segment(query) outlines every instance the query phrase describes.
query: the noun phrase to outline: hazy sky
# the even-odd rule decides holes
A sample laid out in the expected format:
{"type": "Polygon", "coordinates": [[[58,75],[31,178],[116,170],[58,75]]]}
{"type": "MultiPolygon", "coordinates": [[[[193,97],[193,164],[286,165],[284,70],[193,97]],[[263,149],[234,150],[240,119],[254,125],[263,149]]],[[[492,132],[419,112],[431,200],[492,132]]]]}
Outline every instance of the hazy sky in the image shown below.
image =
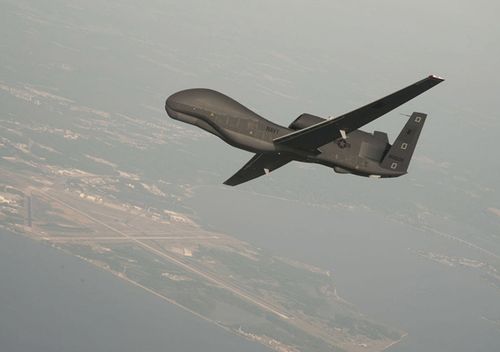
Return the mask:
{"type": "MultiPolygon", "coordinates": [[[[434,323],[458,323],[463,306],[479,317],[476,306],[468,305],[469,294],[478,292],[459,285],[465,281],[429,266],[408,252],[409,242],[416,248],[447,249],[447,241],[386,221],[387,214],[402,211],[411,218],[416,207],[424,212],[438,211],[441,218],[454,220],[452,229],[471,227],[498,247],[498,219],[484,213],[488,207],[500,208],[499,176],[500,88],[500,3],[496,1],[429,1],[325,1],[298,0],[276,1],[201,1],[147,1],[5,0],[0,3],[0,81],[13,85],[33,84],[93,108],[140,117],[147,121],[152,115],[150,107],[158,108],[160,117],[168,119],[163,109],[165,97],[180,89],[204,86],[224,92],[268,119],[287,125],[303,112],[321,116],[340,115],[434,73],[447,81],[364,128],[388,131],[391,142],[407,120],[398,113],[425,112],[429,114],[408,176],[385,183],[338,175],[325,168],[289,165],[273,174],[270,180],[259,180],[231,191],[218,185],[251,158],[251,154],[229,147],[214,137],[203,133],[200,141],[183,140],[188,146],[168,145],[163,152],[166,158],[187,149],[191,153],[182,166],[157,164],[169,171],[183,167],[193,174],[207,177],[198,183],[210,186],[200,191],[189,206],[199,213],[198,221],[224,229],[248,241],[260,241],[282,255],[290,255],[338,269],[340,278],[361,306],[398,325],[400,316],[448,302],[446,298],[462,287],[465,293],[449,308],[458,314],[443,322],[431,314],[434,323]],[[331,203],[368,204],[355,231],[349,232],[355,220],[341,211],[311,211],[309,203],[331,203]],[[393,284],[397,313],[385,315],[376,307],[394,307],[386,301],[393,284]],[[405,299],[416,282],[427,282],[421,298],[405,299]],[[247,230],[248,214],[257,203],[262,214],[247,230]],[[286,195],[297,201],[282,212],[277,197],[286,195]],[[210,201],[220,199],[221,212],[230,211],[231,219],[220,218],[210,201]],[[388,262],[391,257],[402,261],[401,267],[415,274],[407,282],[397,263],[388,262]],[[367,293],[363,280],[378,281],[378,290],[367,293]],[[434,296],[424,296],[441,282],[448,284],[434,296]],[[284,233],[291,238],[283,248],[283,237],[272,237],[284,233]],[[247,191],[266,195],[255,200],[247,191]],[[362,246],[367,237],[370,248],[362,246]],[[368,217],[366,209],[376,209],[368,217]],[[243,211],[233,204],[244,204],[243,211]]],[[[428,336],[430,323],[423,317],[413,327],[417,337],[428,336]]],[[[130,167],[139,167],[141,160],[130,160],[130,167]]]]}

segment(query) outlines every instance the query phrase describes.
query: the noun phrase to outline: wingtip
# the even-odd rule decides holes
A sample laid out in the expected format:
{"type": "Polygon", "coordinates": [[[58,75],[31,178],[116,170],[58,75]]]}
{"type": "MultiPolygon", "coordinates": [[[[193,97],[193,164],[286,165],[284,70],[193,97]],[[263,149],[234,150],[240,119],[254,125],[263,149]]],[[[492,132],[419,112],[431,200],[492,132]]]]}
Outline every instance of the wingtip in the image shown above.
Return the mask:
{"type": "Polygon", "coordinates": [[[428,78],[439,81],[441,82],[445,80],[445,79],[439,76],[433,74],[428,76],[430,77],[428,78]]]}
{"type": "Polygon", "coordinates": [[[227,186],[233,187],[238,184],[236,183],[231,181],[231,179],[229,179],[224,182],[222,183],[227,186]]]}

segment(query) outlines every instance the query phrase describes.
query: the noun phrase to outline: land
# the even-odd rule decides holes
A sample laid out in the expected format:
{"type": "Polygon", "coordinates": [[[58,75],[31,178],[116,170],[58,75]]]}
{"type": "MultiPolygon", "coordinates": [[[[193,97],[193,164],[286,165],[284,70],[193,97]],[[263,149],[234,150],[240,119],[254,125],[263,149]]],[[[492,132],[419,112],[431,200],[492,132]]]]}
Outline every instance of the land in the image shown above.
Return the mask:
{"type": "MultiPolygon", "coordinates": [[[[3,28],[0,90],[0,226],[72,254],[144,290],[240,336],[263,344],[277,351],[380,351],[406,336],[400,329],[388,327],[367,317],[338,292],[348,292],[330,271],[283,257],[287,251],[277,254],[234,238],[240,234],[212,230],[209,219],[201,217],[188,205],[207,184],[215,197],[223,191],[216,186],[250,157],[235,151],[197,129],[170,122],[163,109],[166,96],[182,88],[202,84],[221,88],[257,111],[286,125],[305,109],[310,112],[340,113],[366,100],[364,94],[376,94],[353,82],[366,82],[366,76],[352,60],[332,64],[331,55],[318,56],[317,50],[303,50],[303,42],[294,47],[276,47],[272,40],[261,52],[250,45],[259,29],[276,39],[281,36],[274,20],[258,28],[248,27],[248,33],[229,30],[217,7],[199,7],[196,14],[186,5],[151,3],[140,8],[121,2],[40,2],[9,0],[2,2],[3,28]],[[184,47],[177,42],[179,32],[191,38],[184,47]],[[354,85],[331,84],[328,75],[354,85]],[[326,91],[334,100],[319,99],[326,91]],[[201,56],[199,43],[207,43],[201,56]]],[[[412,228],[417,235],[439,238],[444,244],[432,247],[403,245],[398,249],[454,272],[477,274],[496,290],[500,287],[500,249],[498,181],[495,172],[484,172],[484,166],[498,163],[494,153],[470,153],[478,145],[491,152],[498,122],[487,103],[466,99],[459,105],[453,89],[446,88],[450,95],[435,95],[437,103],[429,96],[421,106],[436,116],[416,154],[409,175],[395,182],[377,184],[359,179],[351,185],[326,170],[317,170],[308,165],[293,166],[263,182],[247,185],[233,192],[251,192],[263,199],[277,198],[288,204],[299,203],[308,208],[371,215],[412,228]],[[450,147],[443,148],[433,130],[450,137],[450,147]],[[462,125],[476,131],[465,144],[462,125]],[[438,126],[452,120],[452,125],[438,126]]],[[[375,282],[383,277],[367,258],[363,263],[375,282]]],[[[371,302],[373,283],[363,282],[365,300],[377,305],[381,300],[371,302]]],[[[271,231],[273,218],[254,226],[267,236],[271,231]]],[[[483,320],[498,328],[495,305],[483,320]]],[[[372,80],[390,92],[390,78],[372,80]]],[[[334,231],[343,230],[333,222],[323,222],[334,231]]],[[[386,298],[399,283],[391,281],[386,298]]],[[[349,268],[328,268],[346,274],[349,268]]],[[[416,329],[413,338],[427,338],[416,329]]]]}
{"type": "Polygon", "coordinates": [[[338,295],[334,278],[329,271],[275,255],[229,235],[207,230],[200,226],[183,206],[182,200],[189,196],[190,184],[181,183],[182,173],[176,172],[154,179],[151,175],[127,168],[121,148],[129,155],[174,140],[180,140],[190,133],[160,120],[145,121],[121,114],[114,114],[80,105],[72,100],[32,86],[15,87],[2,82],[3,102],[16,106],[16,111],[26,112],[23,116],[3,116],[0,120],[1,134],[0,185],[0,222],[2,227],[71,253],[165,300],[242,337],[261,343],[277,351],[381,351],[400,340],[406,333],[376,322],[363,315],[349,302],[338,295]],[[33,119],[29,109],[33,106],[43,110],[49,116],[42,120],[33,119]]]}

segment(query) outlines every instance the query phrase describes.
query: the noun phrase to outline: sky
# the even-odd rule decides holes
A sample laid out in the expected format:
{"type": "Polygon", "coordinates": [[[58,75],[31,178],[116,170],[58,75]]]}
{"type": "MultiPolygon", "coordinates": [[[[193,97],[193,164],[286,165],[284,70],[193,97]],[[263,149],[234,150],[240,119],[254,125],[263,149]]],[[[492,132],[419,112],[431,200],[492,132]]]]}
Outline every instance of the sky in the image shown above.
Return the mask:
{"type": "MultiPolygon", "coordinates": [[[[171,162],[170,154],[185,155],[183,165],[163,165],[166,170],[186,170],[193,176],[188,180],[198,191],[188,207],[201,223],[225,230],[248,241],[271,247],[280,254],[300,257],[354,275],[361,273],[347,269],[356,262],[330,259],[322,247],[336,247],[340,241],[353,251],[364,239],[354,242],[314,227],[319,222],[326,228],[345,231],[350,224],[341,221],[345,213],[326,212],[317,220],[309,205],[327,208],[341,203],[347,207],[368,209],[379,217],[375,221],[364,213],[358,232],[387,224],[406,216],[411,224],[435,226],[434,230],[449,232],[500,253],[500,218],[486,209],[500,209],[498,139],[500,124],[500,27],[498,20],[500,5],[497,1],[478,1],[424,0],[416,2],[389,0],[375,1],[228,1],[130,1],[17,1],[5,0],[0,5],[0,21],[3,35],[0,41],[0,82],[42,86],[55,93],[96,109],[139,116],[144,120],[152,119],[150,107],[159,108],[158,116],[171,123],[163,110],[165,98],[179,89],[205,87],[221,91],[270,120],[286,126],[303,112],[325,117],[343,114],[432,74],[446,78],[443,83],[364,128],[368,131],[378,130],[387,131],[392,142],[406,121],[405,115],[417,110],[429,114],[407,176],[394,180],[376,182],[333,173],[324,167],[294,164],[230,192],[220,184],[252,157],[249,153],[232,148],[211,135],[201,133],[163,151],[165,157],[158,164],[171,162]],[[278,232],[292,232],[294,228],[309,229],[311,237],[325,241],[324,246],[294,239],[295,246],[282,251],[270,238],[278,232]],[[255,236],[245,230],[246,214],[232,204],[244,204],[247,211],[259,203],[263,218],[253,229],[255,236]],[[272,225],[278,198],[290,200],[300,205],[276,216],[293,224],[276,228],[272,225]],[[231,199],[221,203],[219,213],[230,211],[230,220],[207,210],[206,199],[231,199]],[[317,221],[304,228],[304,212],[317,221]]],[[[398,325],[398,319],[370,308],[381,302],[361,294],[356,301],[381,319],[398,325]]],[[[406,229],[412,245],[445,248],[446,244],[417,239],[415,233],[406,229]]],[[[435,302],[444,302],[459,280],[444,281],[448,284],[435,302]]],[[[419,267],[400,252],[408,247],[400,242],[392,251],[408,261],[406,268],[419,267]]],[[[389,283],[401,273],[396,270],[390,275],[377,276],[389,283]]],[[[130,169],[143,167],[145,161],[130,159],[130,169]]],[[[344,279],[348,291],[354,291],[357,283],[344,279]]],[[[383,244],[373,241],[377,254],[383,255],[383,244]]],[[[387,292],[381,288],[373,295],[381,300],[387,292]]],[[[442,277],[429,275],[434,286],[442,277]]],[[[152,170],[143,169],[145,176],[154,177],[152,170]]],[[[421,273],[433,273],[427,266],[421,273]]],[[[401,295],[409,292],[398,286],[401,295]]],[[[194,126],[181,126],[193,131],[194,126]]]]}

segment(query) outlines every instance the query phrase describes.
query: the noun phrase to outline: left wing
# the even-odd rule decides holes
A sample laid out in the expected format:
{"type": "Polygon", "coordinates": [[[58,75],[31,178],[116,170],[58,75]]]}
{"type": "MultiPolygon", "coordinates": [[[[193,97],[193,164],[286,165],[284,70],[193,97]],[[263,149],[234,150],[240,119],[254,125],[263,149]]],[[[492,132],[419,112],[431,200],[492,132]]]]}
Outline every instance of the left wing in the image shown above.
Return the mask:
{"type": "Polygon", "coordinates": [[[294,159],[287,156],[276,153],[260,153],[257,154],[235,174],[223,183],[230,186],[235,186],[261,176],[285,165],[294,159]]]}
{"type": "Polygon", "coordinates": [[[291,147],[308,151],[314,151],[319,147],[344,136],[348,133],[358,129],[419,95],[443,81],[443,79],[432,75],[396,92],[367,105],[333,119],[323,121],[311,126],[275,139],[274,142],[278,144],[286,145],[291,147]]]}

